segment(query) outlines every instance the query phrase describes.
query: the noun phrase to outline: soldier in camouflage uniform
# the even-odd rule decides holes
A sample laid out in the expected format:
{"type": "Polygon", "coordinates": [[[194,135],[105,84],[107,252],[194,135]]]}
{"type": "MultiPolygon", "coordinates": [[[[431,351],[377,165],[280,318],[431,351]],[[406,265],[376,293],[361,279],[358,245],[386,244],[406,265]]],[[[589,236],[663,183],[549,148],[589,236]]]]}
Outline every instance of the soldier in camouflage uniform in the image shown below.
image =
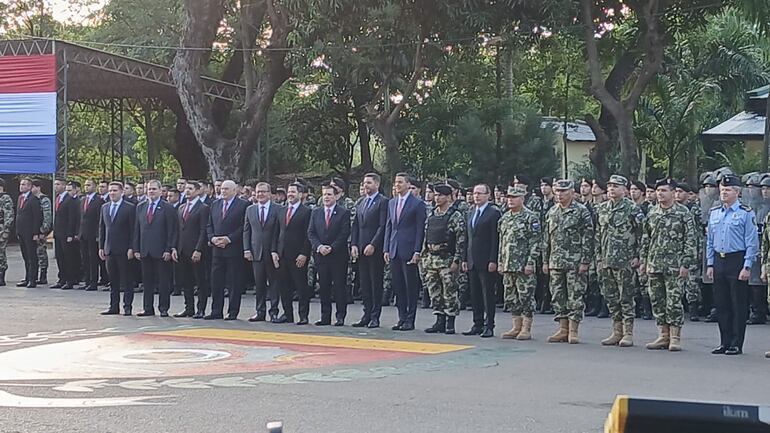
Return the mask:
{"type": "MultiPolygon", "coordinates": [[[[644,320],[652,320],[652,310],[648,292],[647,291],[647,279],[646,275],[642,275],[637,267],[634,271],[633,279],[635,290],[634,296],[637,304],[635,318],[641,317],[644,320]]],[[[649,203],[645,199],[646,185],[642,182],[637,180],[631,182],[629,189],[629,198],[640,208],[645,218],[649,209],[649,203]]]]}
{"type": "Polygon", "coordinates": [[[40,270],[39,278],[36,284],[43,285],[48,284],[47,279],[47,272],[49,266],[47,244],[47,238],[53,227],[53,213],[51,200],[41,191],[42,184],[41,180],[35,179],[32,183],[32,192],[40,201],[41,208],[43,215],[41,230],[41,234],[37,241],[37,253],[40,270]]]}
{"type": "Polygon", "coordinates": [[[640,257],[640,271],[648,276],[648,289],[659,334],[657,339],[646,345],[647,349],[653,350],[666,349],[673,351],[681,351],[680,338],[684,317],[682,298],[685,281],[694,262],[696,252],[695,229],[692,215],[686,207],[675,202],[674,197],[676,182],[670,179],[663,179],[656,182],[656,194],[658,203],[650,209],[643,226],[643,233],[640,257]]]}
{"type": "MultiPolygon", "coordinates": [[[[425,183],[425,197],[418,197],[425,203],[426,211],[426,217],[430,216],[435,206],[435,202],[434,185],[431,183],[425,183]]],[[[421,295],[421,308],[427,309],[431,307],[431,297],[428,289],[427,284],[423,284],[421,295]]],[[[422,260],[418,265],[421,276],[425,273],[422,267],[422,260]]],[[[425,282],[421,277],[421,281],[425,282]]]]}
{"type": "Polygon", "coordinates": [[[466,233],[465,220],[461,213],[450,206],[451,200],[451,188],[446,185],[437,185],[435,189],[436,206],[431,212],[426,220],[425,227],[425,239],[421,259],[422,279],[428,290],[436,319],[435,323],[424,332],[428,333],[438,333],[455,334],[455,318],[459,313],[459,303],[456,277],[460,264],[465,260],[466,242],[466,233]]]}
{"type": "MultiPolygon", "coordinates": [[[[696,257],[702,257],[704,245],[704,240],[700,233],[700,227],[702,227],[700,205],[689,200],[693,189],[686,184],[678,184],[675,193],[675,200],[680,204],[686,207],[691,215],[696,232],[696,257]]],[[[698,312],[698,307],[702,301],[699,277],[700,261],[696,259],[690,268],[688,277],[685,282],[684,295],[688,307],[689,319],[694,322],[699,321],[698,312]]]]}
{"type": "Polygon", "coordinates": [[[541,232],[540,215],[524,206],[524,198],[527,192],[524,188],[511,186],[507,192],[507,210],[498,222],[499,242],[498,272],[503,275],[503,283],[505,290],[505,305],[511,312],[513,325],[512,329],[502,334],[503,339],[531,340],[531,330],[533,322],[533,301],[536,285],[536,267],[540,256],[541,232]]]}
{"type": "MultiPolygon", "coordinates": [[[[455,210],[459,211],[464,218],[467,216],[471,209],[471,208],[467,201],[460,199],[461,192],[462,194],[460,183],[452,179],[447,179],[445,184],[452,188],[452,197],[455,199],[451,205],[455,210]]],[[[468,308],[470,308],[470,292],[468,274],[461,269],[458,274],[458,290],[461,310],[468,308]]]]}
{"type": "Polygon", "coordinates": [[[548,213],[543,236],[543,272],[550,275],[550,285],[552,296],[552,302],[555,312],[555,320],[559,322],[559,330],[548,338],[548,342],[568,342],[572,344],[579,343],[578,328],[584,312],[584,298],[586,286],[586,276],[593,253],[594,230],[590,213],[586,207],[574,200],[574,183],[570,180],[558,180],[554,187],[559,202],[548,213]]]}
{"type": "Polygon", "coordinates": [[[10,196],[10,195],[5,192],[5,183],[4,179],[0,178],[0,287],[6,286],[5,278],[5,274],[8,268],[7,255],[6,256],[7,243],[10,236],[13,220],[14,222],[14,210],[13,201],[10,196]]]}
{"type": "Polygon", "coordinates": [[[516,175],[513,182],[513,186],[518,186],[523,188],[528,192],[525,198],[524,203],[525,207],[539,214],[543,212],[544,205],[542,199],[532,191],[531,192],[529,188],[531,184],[531,180],[528,176],[522,175],[516,175]]]}
{"type": "Polygon", "coordinates": [[[638,206],[626,196],[627,178],[613,174],[607,184],[609,200],[596,206],[597,220],[595,245],[598,271],[602,276],[604,290],[602,294],[606,300],[613,323],[612,334],[600,343],[609,346],[633,347],[633,332],[635,313],[633,275],[639,262],[639,248],[641,240],[641,227],[644,216],[638,206]]]}
{"type": "MultiPolygon", "coordinates": [[[[595,316],[598,318],[605,318],[609,317],[609,310],[606,301],[603,296],[604,290],[603,274],[598,269],[596,261],[596,256],[591,261],[587,277],[587,286],[586,299],[587,307],[586,316],[595,316]]],[[[607,201],[606,191],[607,187],[606,183],[596,179],[592,181],[590,205],[585,205],[591,213],[595,228],[598,224],[598,218],[597,207],[602,203],[607,201]]]]}

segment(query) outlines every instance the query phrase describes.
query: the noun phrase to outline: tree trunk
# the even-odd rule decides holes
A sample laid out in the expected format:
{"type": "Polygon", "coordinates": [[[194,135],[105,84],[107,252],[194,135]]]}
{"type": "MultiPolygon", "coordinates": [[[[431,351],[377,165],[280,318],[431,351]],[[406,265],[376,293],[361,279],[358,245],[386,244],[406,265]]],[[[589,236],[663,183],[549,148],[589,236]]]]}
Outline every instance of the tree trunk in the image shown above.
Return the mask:
{"type": "Polygon", "coordinates": [[[591,115],[589,114],[584,117],[586,122],[592,130],[596,139],[596,143],[589,153],[589,159],[593,165],[600,179],[608,179],[611,174],[607,161],[607,155],[611,148],[611,140],[604,127],[591,115]]]}
{"type": "Polygon", "coordinates": [[[369,126],[366,122],[362,109],[355,108],[355,116],[360,146],[361,160],[361,168],[366,173],[373,172],[374,168],[371,150],[371,135],[369,130],[369,126]]]}
{"type": "Polygon", "coordinates": [[[621,159],[620,168],[620,173],[632,179],[637,179],[639,174],[639,160],[638,149],[635,137],[633,121],[634,121],[633,114],[622,110],[622,113],[613,113],[617,122],[618,138],[620,149],[620,155],[621,159]]]}
{"type": "Polygon", "coordinates": [[[689,185],[698,185],[698,141],[690,139],[692,140],[689,140],[687,153],[689,157],[687,163],[687,178],[689,185]]]}
{"type": "Polygon", "coordinates": [[[174,139],[173,143],[168,143],[166,146],[170,153],[176,158],[180,165],[182,171],[182,175],[187,178],[203,180],[209,178],[209,166],[204,156],[196,142],[195,138],[187,123],[183,113],[177,113],[177,120],[174,139]]]}
{"type": "Polygon", "coordinates": [[[390,122],[386,119],[378,119],[373,124],[375,130],[385,146],[385,152],[387,167],[387,172],[393,175],[404,170],[404,168],[399,148],[399,141],[396,130],[395,125],[390,122]]]}

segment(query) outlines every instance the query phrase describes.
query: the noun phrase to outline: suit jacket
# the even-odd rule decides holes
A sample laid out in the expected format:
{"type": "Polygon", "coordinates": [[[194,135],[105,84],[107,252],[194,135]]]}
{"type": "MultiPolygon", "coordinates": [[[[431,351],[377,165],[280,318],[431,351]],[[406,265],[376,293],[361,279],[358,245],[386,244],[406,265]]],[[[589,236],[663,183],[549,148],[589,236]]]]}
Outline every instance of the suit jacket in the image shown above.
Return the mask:
{"type": "Polygon", "coordinates": [[[472,221],[476,211],[475,205],[466,215],[467,233],[467,257],[468,269],[475,269],[477,265],[480,271],[486,271],[489,263],[492,262],[496,263],[498,259],[499,239],[498,226],[498,222],[501,216],[500,211],[489,203],[477,220],[474,228],[472,221]]]}
{"type": "Polygon", "coordinates": [[[289,207],[283,207],[278,217],[280,226],[279,235],[276,252],[283,258],[293,260],[300,255],[304,255],[309,258],[311,253],[311,245],[308,236],[308,232],[311,215],[311,209],[300,203],[287,226],[286,221],[286,217],[289,207]]]}
{"type": "Polygon", "coordinates": [[[59,194],[52,199],[52,204],[54,211],[54,237],[60,239],[64,239],[68,237],[73,237],[79,234],[80,222],[80,202],[65,192],[61,203],[57,205],[60,197],[59,194]]]}
{"type": "Polygon", "coordinates": [[[177,217],[176,210],[166,202],[158,200],[151,222],[148,217],[148,210],[151,202],[147,200],[140,203],[136,208],[136,212],[134,236],[134,251],[141,253],[141,257],[161,258],[164,253],[171,253],[172,249],[176,247],[176,229],[177,217]]]}
{"type": "Polygon", "coordinates": [[[88,203],[88,195],[83,196],[80,203],[81,215],[80,228],[79,233],[80,239],[93,242],[98,240],[101,209],[104,203],[102,199],[98,194],[94,194],[93,199],[88,203]]]}
{"type": "Polygon", "coordinates": [[[362,251],[367,245],[372,244],[375,248],[377,253],[381,254],[383,246],[388,214],[388,204],[389,200],[379,192],[375,198],[369,209],[365,209],[369,197],[364,197],[357,206],[357,212],[353,222],[351,233],[351,246],[356,246],[362,251]]]}
{"type": "Polygon", "coordinates": [[[105,251],[105,255],[126,255],[127,251],[133,248],[136,211],[134,205],[124,199],[116,211],[114,219],[110,219],[110,212],[111,202],[104,203],[101,209],[99,227],[99,248],[105,251]]]}
{"type": "Polygon", "coordinates": [[[236,197],[232,201],[224,219],[222,218],[222,214],[224,199],[218,199],[211,205],[209,221],[207,228],[207,241],[210,242],[213,237],[226,236],[230,239],[231,243],[224,248],[213,247],[213,257],[243,257],[243,230],[245,213],[249,203],[236,197]]]}
{"type": "Polygon", "coordinates": [[[129,197],[124,195],[123,200],[133,204],[136,206],[137,205],[139,201],[137,196],[133,196],[129,197]]]}
{"type": "Polygon", "coordinates": [[[196,251],[203,253],[207,247],[206,231],[210,215],[210,208],[199,199],[190,210],[186,220],[184,217],[185,211],[189,203],[180,206],[177,210],[177,239],[176,246],[178,254],[182,256],[189,257],[196,251]]]}
{"type": "Polygon", "coordinates": [[[350,214],[348,210],[339,205],[335,205],[331,215],[330,223],[328,229],[326,226],[325,216],[326,208],[322,205],[312,211],[311,218],[308,230],[308,237],[310,241],[312,250],[315,255],[315,261],[320,262],[334,260],[342,260],[347,261],[349,257],[349,251],[347,246],[347,242],[350,235],[350,214]],[[332,251],[329,255],[323,256],[316,252],[321,245],[328,245],[332,247],[332,251]]]}
{"type": "Polygon", "coordinates": [[[40,234],[40,229],[42,225],[43,215],[39,199],[30,192],[29,192],[23,207],[19,206],[20,201],[17,202],[18,209],[16,215],[16,231],[18,236],[32,236],[40,234]]]}
{"type": "Polygon", "coordinates": [[[260,222],[260,203],[254,204],[247,208],[244,220],[243,239],[244,251],[251,251],[254,261],[270,260],[270,256],[271,252],[276,251],[280,229],[279,217],[278,216],[282,211],[281,206],[271,202],[265,216],[264,222],[260,222]]]}
{"type": "Polygon", "coordinates": [[[409,193],[403,205],[400,217],[397,222],[396,214],[398,203],[398,196],[391,199],[388,204],[388,216],[385,233],[383,251],[389,253],[391,259],[398,258],[408,260],[416,253],[421,253],[425,232],[425,222],[427,215],[426,207],[422,199],[418,199],[409,193]]]}

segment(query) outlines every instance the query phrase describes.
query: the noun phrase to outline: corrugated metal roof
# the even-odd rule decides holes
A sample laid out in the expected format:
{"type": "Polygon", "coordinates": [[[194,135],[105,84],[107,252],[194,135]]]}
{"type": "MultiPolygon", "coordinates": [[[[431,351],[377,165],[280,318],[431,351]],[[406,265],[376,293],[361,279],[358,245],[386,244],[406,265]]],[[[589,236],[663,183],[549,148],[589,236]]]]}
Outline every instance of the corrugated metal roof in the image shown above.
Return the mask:
{"type": "Polygon", "coordinates": [[[717,139],[762,139],[764,133],[766,117],[757,114],[744,111],[724,122],[702,133],[706,138],[717,139]]]}
{"type": "MultiPolygon", "coordinates": [[[[586,122],[579,120],[572,122],[567,122],[567,140],[578,142],[593,142],[597,140],[593,132],[586,122]]],[[[550,128],[554,130],[560,135],[564,135],[564,124],[563,120],[555,117],[544,117],[540,128],[550,128]]]]}

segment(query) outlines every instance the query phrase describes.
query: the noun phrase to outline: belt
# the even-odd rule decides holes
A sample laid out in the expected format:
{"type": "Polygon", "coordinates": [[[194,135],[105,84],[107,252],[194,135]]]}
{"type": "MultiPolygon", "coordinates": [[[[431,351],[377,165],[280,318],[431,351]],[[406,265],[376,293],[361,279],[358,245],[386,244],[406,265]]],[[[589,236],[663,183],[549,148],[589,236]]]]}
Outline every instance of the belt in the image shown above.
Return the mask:
{"type": "Polygon", "coordinates": [[[716,253],[719,257],[723,259],[729,257],[740,254],[741,256],[745,255],[745,251],[738,251],[734,252],[716,252],[716,253]]]}

